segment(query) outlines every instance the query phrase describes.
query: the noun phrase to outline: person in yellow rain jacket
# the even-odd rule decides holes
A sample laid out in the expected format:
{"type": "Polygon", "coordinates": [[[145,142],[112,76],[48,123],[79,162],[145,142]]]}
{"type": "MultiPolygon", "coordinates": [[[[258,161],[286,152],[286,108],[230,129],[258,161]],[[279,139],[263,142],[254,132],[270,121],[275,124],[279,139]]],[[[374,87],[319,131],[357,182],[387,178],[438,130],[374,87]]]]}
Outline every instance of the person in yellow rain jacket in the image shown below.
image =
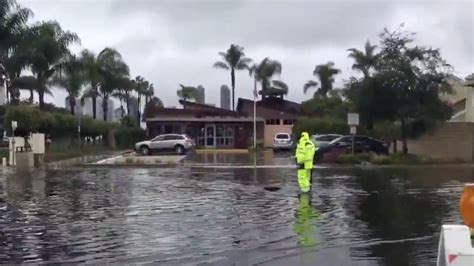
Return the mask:
{"type": "Polygon", "coordinates": [[[298,169],[297,172],[297,177],[299,186],[301,192],[305,193],[311,191],[312,180],[312,176],[313,162],[315,151],[315,146],[310,139],[308,132],[303,132],[297,145],[296,152],[295,156],[298,169]]]}

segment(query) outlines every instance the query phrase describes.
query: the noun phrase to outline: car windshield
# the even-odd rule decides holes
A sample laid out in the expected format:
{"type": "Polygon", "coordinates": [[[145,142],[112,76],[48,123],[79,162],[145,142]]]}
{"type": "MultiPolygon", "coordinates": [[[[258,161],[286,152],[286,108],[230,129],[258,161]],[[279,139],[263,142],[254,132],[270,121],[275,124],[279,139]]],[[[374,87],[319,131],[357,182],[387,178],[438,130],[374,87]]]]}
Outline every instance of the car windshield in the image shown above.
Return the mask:
{"type": "Polygon", "coordinates": [[[287,134],[277,134],[275,138],[278,139],[286,139],[284,140],[290,139],[290,136],[287,134]]]}

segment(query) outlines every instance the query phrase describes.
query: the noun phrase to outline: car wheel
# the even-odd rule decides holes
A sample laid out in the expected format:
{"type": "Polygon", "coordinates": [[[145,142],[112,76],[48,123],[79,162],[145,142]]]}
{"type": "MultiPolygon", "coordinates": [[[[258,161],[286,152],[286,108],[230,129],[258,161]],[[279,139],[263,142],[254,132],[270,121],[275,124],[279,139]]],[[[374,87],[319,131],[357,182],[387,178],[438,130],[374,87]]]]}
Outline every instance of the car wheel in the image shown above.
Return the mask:
{"type": "Polygon", "coordinates": [[[176,145],[174,151],[175,149],[175,153],[179,155],[184,154],[184,150],[185,151],[183,146],[179,145],[176,145]]]}
{"type": "Polygon", "coordinates": [[[146,156],[146,155],[150,155],[151,153],[151,151],[149,147],[145,145],[144,145],[139,148],[140,154],[146,156]]]}

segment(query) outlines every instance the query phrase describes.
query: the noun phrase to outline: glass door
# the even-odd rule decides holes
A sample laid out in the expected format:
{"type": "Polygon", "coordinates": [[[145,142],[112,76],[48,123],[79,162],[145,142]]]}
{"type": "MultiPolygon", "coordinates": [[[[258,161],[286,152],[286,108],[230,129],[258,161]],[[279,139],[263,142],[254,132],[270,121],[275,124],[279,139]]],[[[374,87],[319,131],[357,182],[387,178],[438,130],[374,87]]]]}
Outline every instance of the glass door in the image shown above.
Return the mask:
{"type": "Polygon", "coordinates": [[[216,147],[215,134],[215,125],[206,125],[205,135],[206,139],[206,147],[209,148],[214,148],[216,147]]]}

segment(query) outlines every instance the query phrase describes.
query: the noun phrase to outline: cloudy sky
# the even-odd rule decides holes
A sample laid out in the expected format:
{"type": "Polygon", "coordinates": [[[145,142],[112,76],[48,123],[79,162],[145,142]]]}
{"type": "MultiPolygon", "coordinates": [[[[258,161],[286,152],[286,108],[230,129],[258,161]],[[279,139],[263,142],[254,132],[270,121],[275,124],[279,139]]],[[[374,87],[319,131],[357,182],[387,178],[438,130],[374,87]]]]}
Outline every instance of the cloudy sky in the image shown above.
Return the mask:
{"type": "MultiPolygon", "coordinates": [[[[269,57],[280,61],[283,66],[282,80],[288,83],[290,90],[288,98],[295,101],[300,101],[310,97],[302,92],[303,83],[312,78],[312,71],[317,64],[333,61],[343,72],[337,79],[336,86],[341,86],[343,80],[355,74],[351,69],[351,60],[347,58],[347,49],[353,47],[362,49],[366,39],[377,43],[377,35],[386,27],[393,30],[403,21],[407,30],[417,32],[417,44],[440,48],[444,57],[455,69],[455,73],[463,78],[474,71],[474,0],[445,0],[439,1],[417,0],[412,1],[364,0],[306,0],[263,0],[259,1],[241,0],[168,0],[18,0],[20,4],[32,9],[35,14],[34,20],[58,20],[64,29],[76,32],[81,37],[81,45],[72,48],[77,52],[84,48],[98,52],[105,47],[112,47],[119,50],[129,65],[133,76],[141,75],[155,84],[155,94],[162,98],[166,106],[177,106],[176,91],[179,83],[192,86],[203,85],[206,89],[206,102],[219,104],[219,89],[222,84],[230,84],[230,74],[226,71],[212,68],[212,64],[219,59],[217,52],[224,51],[233,43],[245,47],[246,55],[256,61],[269,57]]],[[[237,97],[251,97],[253,83],[245,71],[236,76],[237,97]]],[[[59,105],[64,105],[65,92],[57,92],[54,99],[48,99],[59,105]]]]}

